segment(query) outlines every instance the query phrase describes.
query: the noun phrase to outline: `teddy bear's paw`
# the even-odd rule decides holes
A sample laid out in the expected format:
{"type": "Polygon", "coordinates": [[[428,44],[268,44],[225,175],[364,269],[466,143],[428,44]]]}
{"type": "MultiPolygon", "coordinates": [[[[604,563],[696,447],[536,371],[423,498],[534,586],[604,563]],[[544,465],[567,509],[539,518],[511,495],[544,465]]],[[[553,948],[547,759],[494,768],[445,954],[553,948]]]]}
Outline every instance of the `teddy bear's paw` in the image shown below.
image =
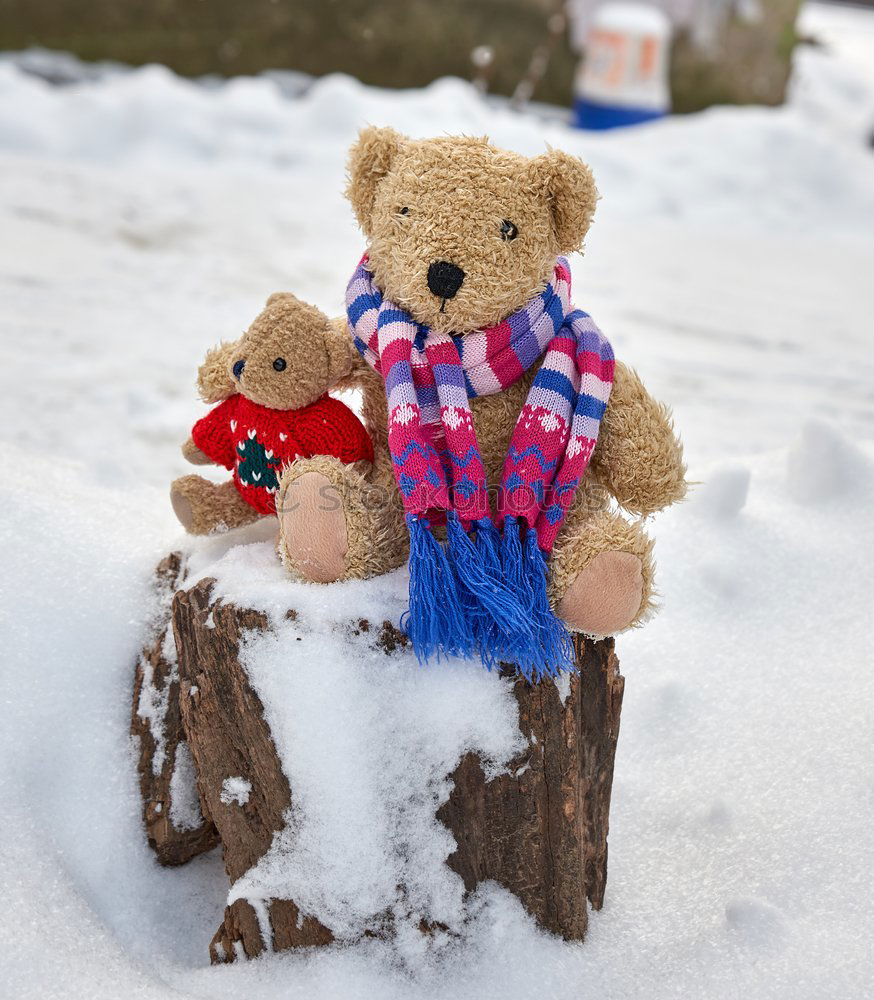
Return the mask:
{"type": "Polygon", "coordinates": [[[171,487],[170,497],[173,510],[183,528],[189,533],[192,533],[195,526],[195,516],[191,501],[186,494],[186,491],[174,483],[171,487]]]}
{"type": "Polygon", "coordinates": [[[212,459],[207,455],[196,445],[190,436],[182,445],[181,450],[183,457],[190,463],[196,465],[207,465],[214,464],[212,459]]]}
{"type": "Polygon", "coordinates": [[[179,478],[171,484],[170,499],[175,514],[186,531],[193,535],[207,535],[224,532],[256,521],[262,516],[240,496],[233,482],[217,484],[197,475],[187,475],[179,478]]]}
{"type": "Polygon", "coordinates": [[[555,609],[571,630],[597,636],[607,636],[627,629],[635,622],[643,604],[644,585],[642,560],[637,554],[621,551],[605,551],[596,555],[570,585],[555,609]]]}
{"type": "Polygon", "coordinates": [[[284,565],[305,580],[316,583],[329,583],[337,581],[346,575],[346,558],[348,547],[348,535],[342,499],[336,486],[322,472],[310,471],[298,476],[283,487],[277,505],[280,529],[279,552],[284,565]]]}

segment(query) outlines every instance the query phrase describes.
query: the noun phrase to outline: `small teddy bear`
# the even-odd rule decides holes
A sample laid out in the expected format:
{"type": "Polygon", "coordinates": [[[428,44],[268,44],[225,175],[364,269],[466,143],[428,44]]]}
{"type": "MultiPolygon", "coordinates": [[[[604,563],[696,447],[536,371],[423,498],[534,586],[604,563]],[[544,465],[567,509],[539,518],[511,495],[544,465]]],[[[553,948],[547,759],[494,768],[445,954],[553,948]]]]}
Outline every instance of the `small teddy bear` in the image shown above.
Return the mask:
{"type": "Polygon", "coordinates": [[[202,535],[237,527],[276,512],[276,495],[283,470],[297,459],[326,455],[343,464],[370,463],[373,458],[372,443],[362,423],[345,404],[327,395],[324,385],[335,383],[339,368],[326,349],[315,355],[312,344],[327,345],[331,338],[325,334],[331,322],[318,310],[285,293],[272,295],[264,309],[238,343],[221,345],[210,353],[199,371],[198,386],[205,403],[222,402],[196,423],[182,450],[186,459],[194,464],[214,463],[234,472],[232,481],[218,485],[196,474],[179,478],[171,485],[171,500],[176,515],[189,533],[202,535]]]}

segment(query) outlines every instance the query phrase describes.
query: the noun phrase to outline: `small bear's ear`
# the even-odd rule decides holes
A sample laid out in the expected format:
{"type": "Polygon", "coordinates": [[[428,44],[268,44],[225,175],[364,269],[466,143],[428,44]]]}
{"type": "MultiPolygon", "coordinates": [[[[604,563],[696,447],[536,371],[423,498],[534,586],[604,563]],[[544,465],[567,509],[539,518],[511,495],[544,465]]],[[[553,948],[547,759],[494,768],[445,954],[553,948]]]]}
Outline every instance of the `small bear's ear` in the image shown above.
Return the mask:
{"type": "Polygon", "coordinates": [[[229,375],[229,369],[233,356],[237,353],[239,341],[224,342],[209,350],[198,370],[197,383],[198,392],[203,402],[210,404],[220,402],[239,391],[229,375]]]}
{"type": "Polygon", "coordinates": [[[349,153],[347,171],[348,179],[346,194],[353,208],[360,227],[366,236],[370,236],[373,209],[378,186],[391,169],[392,162],[405,139],[401,134],[390,128],[379,128],[371,126],[361,130],[349,153]]]}
{"type": "Polygon", "coordinates": [[[533,159],[529,167],[533,184],[541,189],[548,203],[559,253],[566,254],[580,249],[593,217],[598,195],[591,170],[583,161],[560,150],[550,149],[547,153],[533,159]]]}

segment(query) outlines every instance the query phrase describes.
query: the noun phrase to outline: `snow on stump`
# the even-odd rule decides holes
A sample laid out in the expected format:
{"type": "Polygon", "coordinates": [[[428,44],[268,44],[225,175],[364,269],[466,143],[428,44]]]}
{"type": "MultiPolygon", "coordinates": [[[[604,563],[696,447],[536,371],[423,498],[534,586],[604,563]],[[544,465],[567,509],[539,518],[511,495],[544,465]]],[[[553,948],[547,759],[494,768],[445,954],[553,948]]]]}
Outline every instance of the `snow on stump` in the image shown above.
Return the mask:
{"type": "MultiPolygon", "coordinates": [[[[304,605],[255,611],[229,599],[213,578],[203,578],[177,590],[172,602],[172,627],[178,653],[177,712],[166,711],[161,774],[176,746],[187,745],[196,773],[204,824],[198,839],[188,839],[188,856],[212,846],[217,831],[232,888],[223,920],[209,947],[214,962],[371,935],[401,937],[402,925],[430,938],[453,935],[464,921],[466,900],[489,879],[514,895],[540,926],[569,940],[584,938],[589,904],[600,909],[605,893],[609,805],[623,688],[612,640],[576,639],[578,673],[532,686],[508,669],[499,677],[457,660],[421,669],[408,648],[405,636],[375,613],[374,602],[350,600],[370,584],[334,585],[358,589],[330,602],[334,623],[309,607],[302,586],[285,583],[284,600],[304,605]]],[[[148,758],[155,742],[137,709],[142,696],[135,694],[134,731],[141,739],[141,775],[152,774],[148,758]]],[[[164,863],[177,863],[184,850],[167,851],[174,834],[156,836],[146,808],[149,837],[164,863]]],[[[143,779],[144,801],[155,802],[154,782],[143,779]]],[[[162,788],[164,812],[173,805],[162,788]]],[[[335,588],[308,588],[323,595],[335,588]]]]}

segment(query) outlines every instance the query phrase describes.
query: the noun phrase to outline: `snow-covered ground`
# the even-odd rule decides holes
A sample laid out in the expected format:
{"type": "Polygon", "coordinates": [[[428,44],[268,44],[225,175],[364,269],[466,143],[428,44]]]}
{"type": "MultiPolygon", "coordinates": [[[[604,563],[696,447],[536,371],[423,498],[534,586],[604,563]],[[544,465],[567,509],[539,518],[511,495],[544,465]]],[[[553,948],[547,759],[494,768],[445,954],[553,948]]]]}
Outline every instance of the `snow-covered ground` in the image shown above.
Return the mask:
{"type": "MultiPolygon", "coordinates": [[[[874,122],[874,14],[811,5],[803,20],[828,46],[799,52],[791,102],[780,110],[726,108],[625,133],[592,136],[485,105],[459,81],[441,81],[420,92],[382,92],[333,76],[290,102],[268,80],[238,80],[207,90],[155,67],[57,89],[0,62],[0,294],[2,437],[3,668],[0,677],[0,996],[15,998],[221,997],[394,998],[864,998],[873,992],[874,778],[870,746],[874,714],[870,599],[874,574],[874,153],[866,147],[874,122]],[[208,968],[206,948],[229,891],[215,854],[176,871],[160,870],[145,846],[127,731],[132,664],[150,614],[149,570],[180,537],[165,494],[169,480],[187,470],[177,447],[200,412],[192,376],[205,348],[244,329],[270,291],[287,287],[335,314],[362,244],[342,192],[345,151],[360,125],[392,124],[412,134],[487,133],[498,143],[534,155],[549,142],[589,159],[604,194],[585,258],[574,258],[575,294],[657,395],[673,404],[698,490],[694,499],[655,521],[664,611],[654,623],[618,642],[627,685],[614,794],[607,901],[582,946],[541,935],[507,895],[493,888],[476,896],[459,940],[418,955],[410,944],[376,942],[208,968]]],[[[364,713],[344,736],[347,748],[404,736],[400,713],[439,705],[451,686],[441,675],[382,676],[371,663],[373,696],[397,706],[390,719],[364,713]]],[[[222,541],[199,554],[236,581],[242,566],[278,586],[267,543],[229,551],[222,541]]],[[[498,719],[494,732],[441,732],[425,769],[467,738],[506,752],[498,719]]],[[[355,663],[326,678],[353,704],[366,704],[371,678],[355,663]]],[[[507,705],[497,678],[460,674],[469,704],[507,705]]],[[[267,649],[251,663],[271,706],[283,696],[267,649]]],[[[368,859],[391,858],[392,829],[369,833],[368,859]]],[[[361,772],[356,801],[369,809],[380,786],[361,772]]],[[[362,890],[382,891],[378,866],[356,874],[362,890]]],[[[422,820],[422,845],[441,844],[422,820]]]]}

